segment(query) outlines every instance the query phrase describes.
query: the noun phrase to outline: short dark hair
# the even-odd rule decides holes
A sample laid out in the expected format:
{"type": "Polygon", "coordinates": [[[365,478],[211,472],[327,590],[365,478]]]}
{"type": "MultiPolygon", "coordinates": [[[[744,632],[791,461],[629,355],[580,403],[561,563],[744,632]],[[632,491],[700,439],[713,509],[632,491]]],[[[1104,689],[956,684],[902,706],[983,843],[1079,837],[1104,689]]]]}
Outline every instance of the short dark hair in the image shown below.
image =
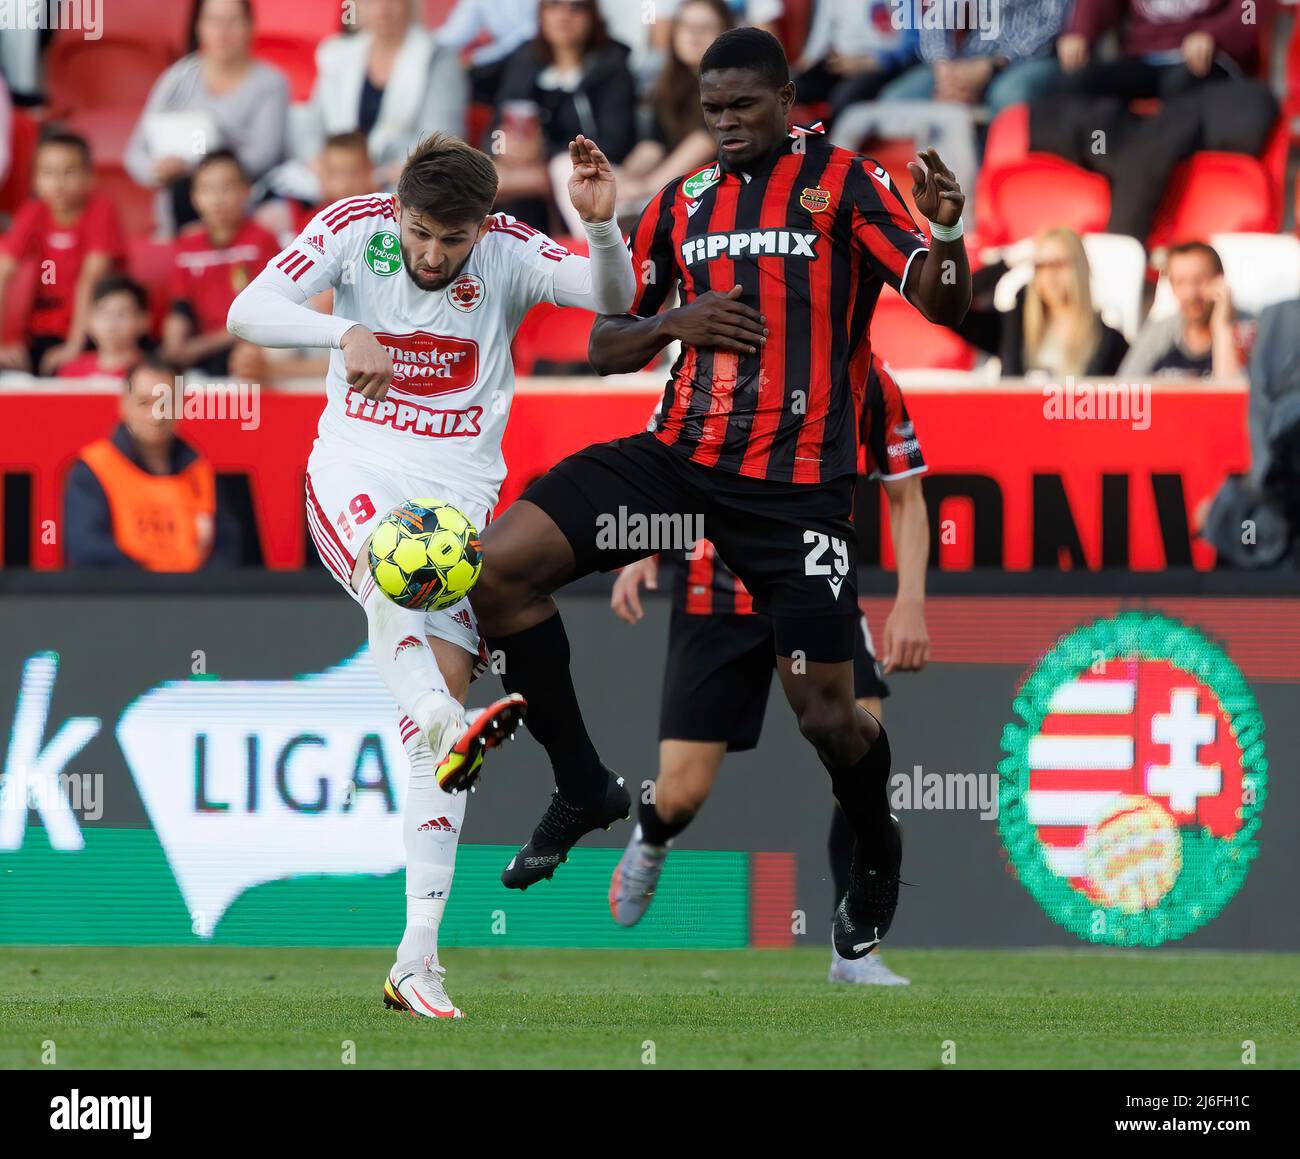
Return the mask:
{"type": "Polygon", "coordinates": [[[38,139],[37,148],[56,147],[70,148],[78,152],[87,168],[92,167],[92,156],[89,144],[84,137],[61,126],[51,126],[42,131],[38,139]]]}
{"type": "Polygon", "coordinates": [[[196,164],[193,171],[192,178],[196,178],[201,171],[213,165],[227,163],[233,165],[237,170],[240,180],[245,184],[250,184],[249,178],[243,166],[235,152],[228,148],[220,148],[205,153],[196,164]]]}
{"type": "Polygon", "coordinates": [[[789,62],[781,42],[768,31],[752,27],[741,27],[728,30],[713,41],[702,58],[699,71],[701,75],[710,71],[729,69],[747,69],[755,71],[773,88],[780,89],[790,82],[789,62]]]}
{"type": "Polygon", "coordinates": [[[1211,245],[1202,241],[1193,240],[1175,245],[1170,248],[1166,256],[1166,270],[1168,267],[1168,263],[1176,256],[1194,253],[1199,253],[1205,256],[1210,262],[1216,274],[1224,274],[1224,269],[1220,255],[1211,245]]]}
{"type": "Polygon", "coordinates": [[[499,179],[495,165],[485,154],[455,137],[440,133],[435,133],[420,142],[410,154],[397,183],[396,193],[403,206],[447,224],[481,220],[491,212],[498,193],[499,179]]]}
{"type": "MultiPolygon", "coordinates": [[[[197,53],[199,48],[198,26],[200,21],[205,0],[195,0],[191,14],[189,25],[188,52],[192,54],[197,53]]],[[[251,25],[256,24],[251,0],[239,0],[246,20],[251,25]]]]}
{"type": "Polygon", "coordinates": [[[170,380],[176,379],[181,373],[181,368],[155,353],[145,353],[131,365],[124,379],[124,392],[128,392],[135,377],[139,372],[146,370],[156,371],[170,380]]]}
{"type": "Polygon", "coordinates": [[[133,298],[138,308],[143,312],[148,310],[149,306],[147,291],[137,282],[124,274],[109,274],[96,283],[92,292],[92,303],[97,303],[110,296],[119,293],[127,293],[133,298]]]}
{"type": "Polygon", "coordinates": [[[333,134],[325,139],[322,149],[344,149],[364,153],[369,159],[369,148],[367,135],[358,129],[352,131],[333,134]]]}

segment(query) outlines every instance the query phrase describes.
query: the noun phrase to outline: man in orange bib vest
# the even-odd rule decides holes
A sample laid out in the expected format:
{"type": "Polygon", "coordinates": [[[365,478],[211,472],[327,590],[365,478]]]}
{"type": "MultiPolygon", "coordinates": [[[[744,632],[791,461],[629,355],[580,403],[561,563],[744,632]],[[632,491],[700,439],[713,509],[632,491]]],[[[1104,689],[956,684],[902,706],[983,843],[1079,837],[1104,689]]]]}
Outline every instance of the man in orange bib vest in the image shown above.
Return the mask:
{"type": "Polygon", "coordinates": [[[177,392],[172,368],[148,358],[135,366],[127,379],[120,407],[121,423],[112,434],[85,447],[68,475],[64,507],[64,556],[69,567],[132,567],[161,572],[191,572],[210,565],[235,565],[236,545],[224,534],[218,535],[214,470],[211,464],[174,433],[177,392]]]}

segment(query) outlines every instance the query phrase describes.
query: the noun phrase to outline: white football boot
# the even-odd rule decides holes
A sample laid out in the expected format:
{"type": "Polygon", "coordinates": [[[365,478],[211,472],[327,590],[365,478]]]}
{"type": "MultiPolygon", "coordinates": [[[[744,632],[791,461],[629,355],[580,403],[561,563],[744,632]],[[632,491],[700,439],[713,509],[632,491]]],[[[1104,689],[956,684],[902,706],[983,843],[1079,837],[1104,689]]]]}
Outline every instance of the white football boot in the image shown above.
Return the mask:
{"type": "Polygon", "coordinates": [[[423,959],[395,965],[389,974],[384,987],[384,1002],[386,1007],[405,1011],[417,1017],[434,1018],[464,1018],[464,1013],[453,1005],[445,990],[442,979],[445,969],[439,965],[432,954],[423,959]]]}
{"type": "Polygon", "coordinates": [[[616,923],[625,927],[633,926],[643,917],[653,898],[670,846],[654,846],[643,841],[641,827],[637,825],[623,855],[611,876],[609,895],[610,912],[616,923]]]}
{"type": "Polygon", "coordinates": [[[839,982],[866,985],[893,986],[905,986],[910,984],[910,980],[895,973],[887,967],[878,951],[871,952],[858,959],[846,959],[833,949],[833,956],[828,978],[831,983],[839,982]]]}

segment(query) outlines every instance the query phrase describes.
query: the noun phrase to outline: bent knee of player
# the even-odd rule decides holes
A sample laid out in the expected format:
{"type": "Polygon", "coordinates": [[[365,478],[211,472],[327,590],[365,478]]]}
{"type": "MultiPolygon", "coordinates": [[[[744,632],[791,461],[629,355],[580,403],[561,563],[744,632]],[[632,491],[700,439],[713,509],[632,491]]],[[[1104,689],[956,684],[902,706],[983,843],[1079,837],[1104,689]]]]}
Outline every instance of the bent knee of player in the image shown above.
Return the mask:
{"type": "Polygon", "coordinates": [[[814,691],[805,697],[798,711],[798,722],[801,733],[823,756],[834,764],[842,763],[842,758],[859,744],[855,703],[832,694],[814,691]]]}

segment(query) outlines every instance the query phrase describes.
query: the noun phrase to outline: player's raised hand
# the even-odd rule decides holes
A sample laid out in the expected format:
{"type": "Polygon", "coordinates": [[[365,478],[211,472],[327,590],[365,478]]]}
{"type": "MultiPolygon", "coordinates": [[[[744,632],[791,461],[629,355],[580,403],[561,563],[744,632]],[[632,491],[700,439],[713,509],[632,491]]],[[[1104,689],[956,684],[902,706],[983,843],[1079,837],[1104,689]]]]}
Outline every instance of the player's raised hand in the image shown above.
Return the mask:
{"type": "Polygon", "coordinates": [[[754,355],[766,341],[768,330],[765,317],[756,310],[739,301],[744,289],[738,285],[725,292],[707,291],[687,305],[664,314],[666,328],[672,337],[697,348],[713,348],[754,355]]]}
{"type": "Polygon", "coordinates": [[[594,223],[610,221],[614,216],[616,205],[616,181],[613,168],[607,157],[591,139],[579,134],[568,146],[573,169],[568,185],[571,203],[584,221],[594,223]]]}
{"type": "Polygon", "coordinates": [[[640,598],[640,588],[643,583],[648,590],[658,590],[658,556],[653,556],[628,564],[618,572],[611,596],[611,608],[617,617],[632,625],[640,621],[644,614],[640,598]]]}
{"type": "Polygon", "coordinates": [[[394,372],[392,360],[387,351],[367,328],[358,324],[346,332],[340,345],[345,357],[346,379],[349,385],[368,399],[378,401],[385,397],[391,384],[394,372]]]}
{"type": "Polygon", "coordinates": [[[908,163],[908,169],[913,178],[912,196],[918,210],[929,220],[943,226],[954,226],[960,220],[965,198],[953,173],[944,163],[935,149],[931,148],[917,154],[917,159],[908,163]]]}

